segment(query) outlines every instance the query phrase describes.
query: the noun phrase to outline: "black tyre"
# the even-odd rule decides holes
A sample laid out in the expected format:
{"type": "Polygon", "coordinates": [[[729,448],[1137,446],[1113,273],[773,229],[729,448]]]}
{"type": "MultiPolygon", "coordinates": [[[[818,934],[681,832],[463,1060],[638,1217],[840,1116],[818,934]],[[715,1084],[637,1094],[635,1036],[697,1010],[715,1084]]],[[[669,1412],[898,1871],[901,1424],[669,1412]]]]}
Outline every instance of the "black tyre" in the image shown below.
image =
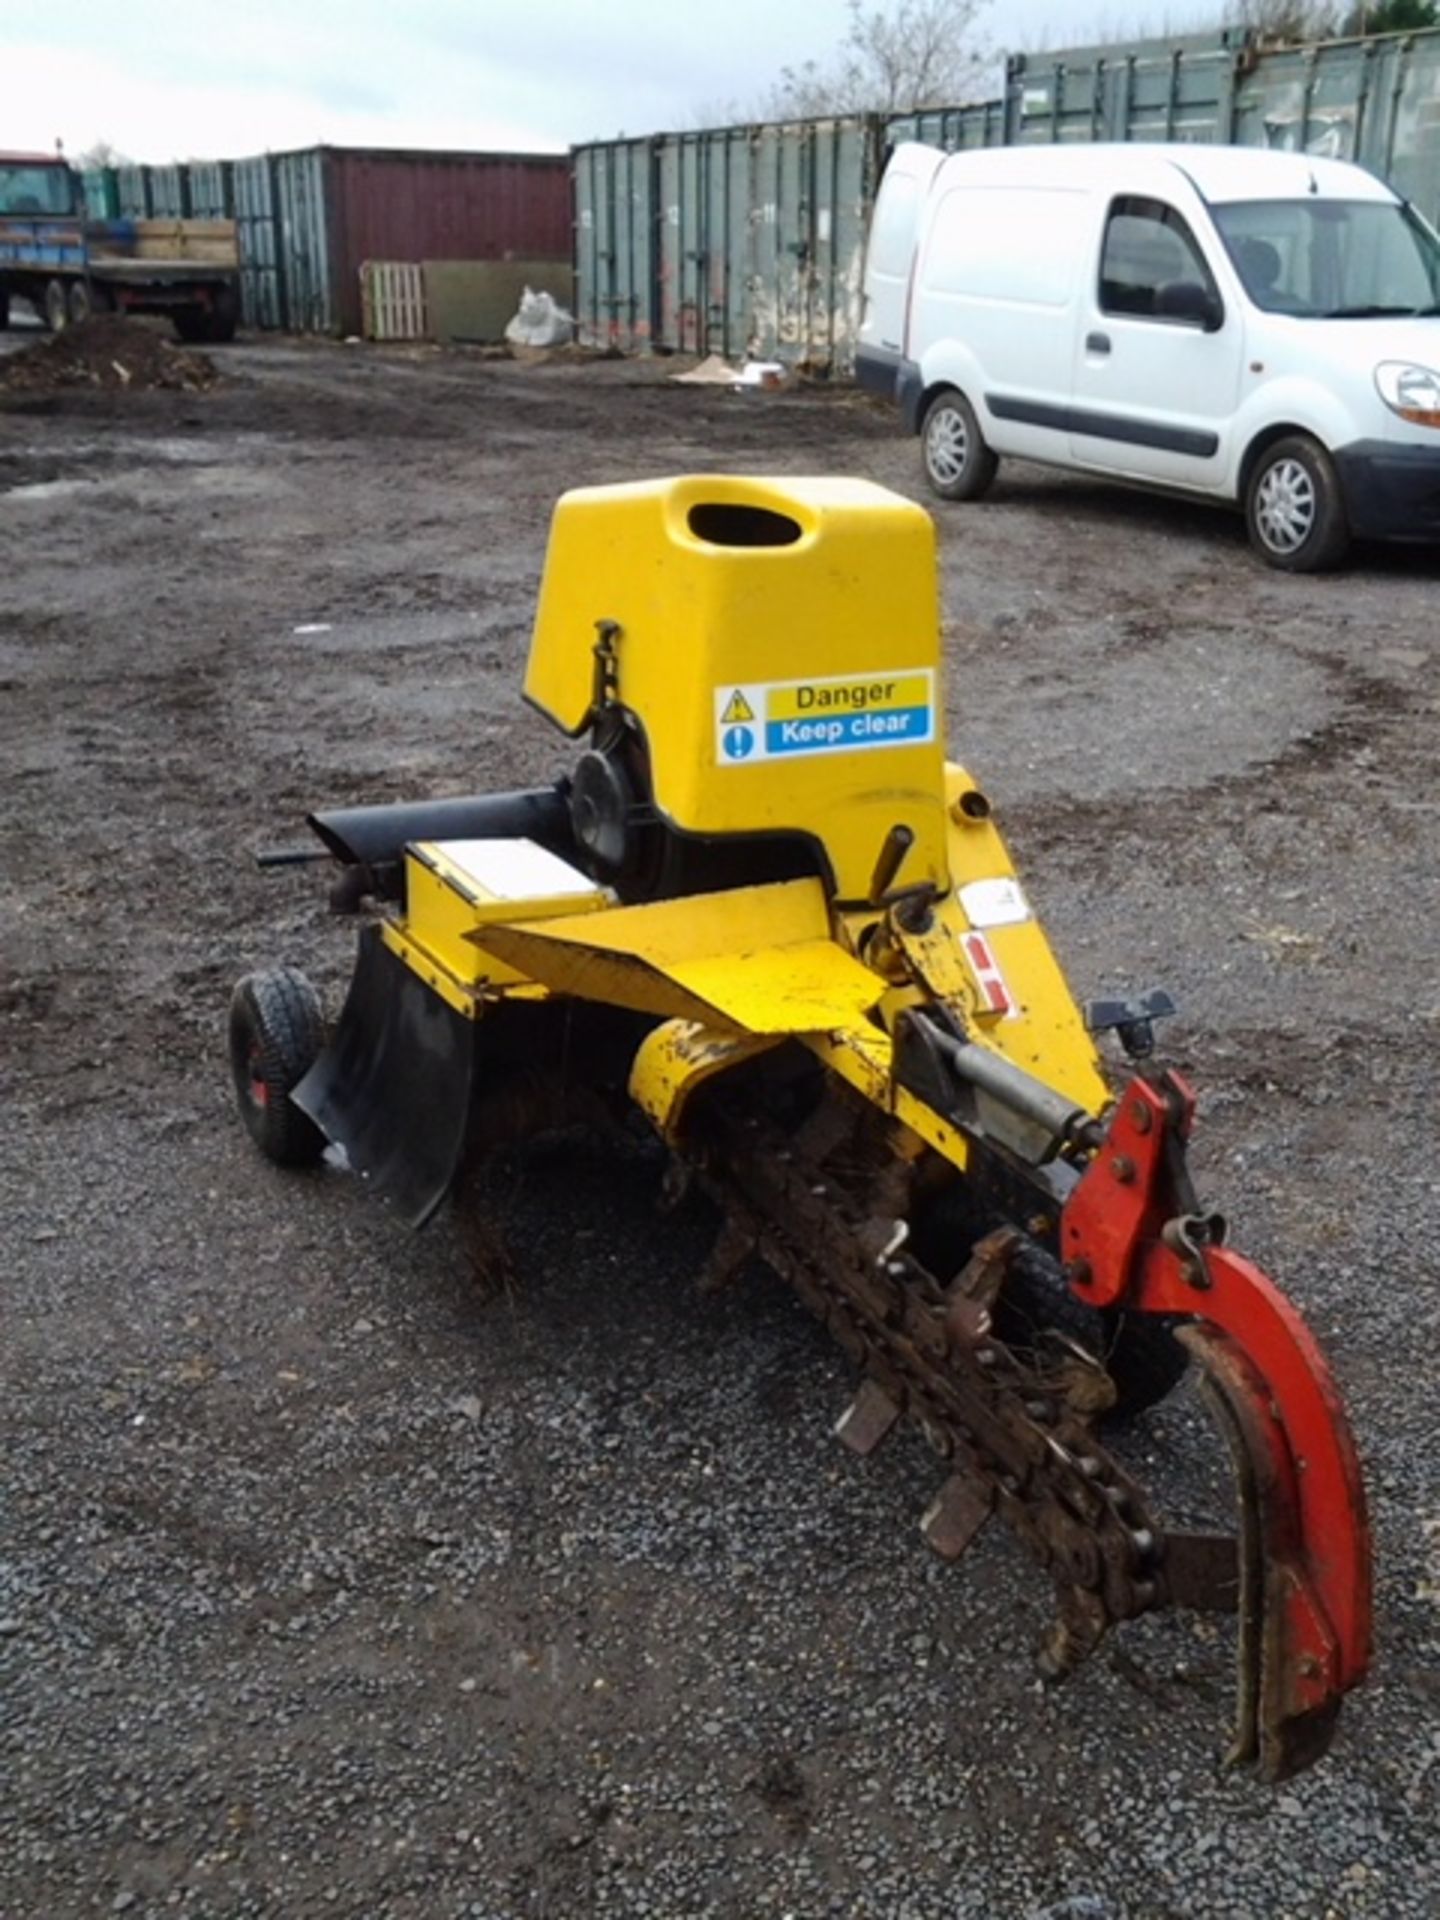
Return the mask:
{"type": "Polygon", "coordinates": [[[277,1165],[295,1167],[315,1164],[325,1151],[326,1137],[289,1097],[319,1055],[324,1043],[324,1019],[318,994],[306,977],[295,968],[281,967],[249,974],[236,985],[229,1009],[229,1057],[240,1113],[249,1133],[263,1154],[277,1165]]]}
{"type": "Polygon", "coordinates": [[[1323,447],[1307,435],[1291,435],[1273,444],[1257,459],[1247,484],[1245,506],[1251,546],[1273,567],[1294,572],[1318,572],[1338,566],[1348,552],[1351,538],[1339,483],[1332,461],[1323,447]]]}
{"type": "Polygon", "coordinates": [[[208,336],[210,344],[225,344],[234,340],[240,315],[238,292],[232,287],[221,287],[215,294],[210,316],[210,328],[208,336]]]}
{"type": "Polygon", "coordinates": [[[70,286],[67,297],[67,317],[70,324],[81,324],[91,317],[94,307],[89,287],[82,281],[75,281],[70,286]]]}
{"type": "Polygon", "coordinates": [[[938,496],[950,500],[972,500],[981,497],[993,483],[999,460],[983,440],[973,409],[964,395],[948,387],[939,391],[927,406],[921,429],[922,460],[927,483],[938,496]]]}
{"type": "Polygon", "coordinates": [[[238,302],[233,290],[222,288],[215,293],[213,306],[177,309],[173,317],[175,330],[180,340],[190,344],[223,344],[234,340],[239,315],[238,302]]]}
{"type": "Polygon", "coordinates": [[[995,1333],[1010,1346],[1029,1353],[1045,1330],[1051,1329],[1077,1342],[1101,1361],[1114,1383],[1117,1401],[1106,1417],[1112,1421],[1129,1419],[1164,1399],[1179,1383],[1188,1368],[1187,1350],[1174,1338],[1172,1317],[1091,1308],[1076,1296],[1063,1279],[1057,1263],[1037,1248],[1025,1248],[1017,1259],[996,1307],[995,1333]]]}
{"type": "Polygon", "coordinates": [[[9,327],[10,313],[10,296],[8,290],[0,287],[0,331],[4,331],[9,327]]]}
{"type": "Polygon", "coordinates": [[[58,279],[53,279],[45,286],[40,316],[50,332],[61,332],[69,323],[69,301],[66,285],[58,279]]]}
{"type": "MultiPolygon", "coordinates": [[[[1095,1309],[1079,1298],[1064,1281],[1058,1262],[1036,1242],[1025,1240],[1018,1249],[994,1311],[993,1328],[996,1337],[1022,1357],[1053,1358],[1051,1335],[1076,1343],[1105,1367],[1115,1385],[1116,1403],[1104,1418],[1113,1423],[1129,1419],[1162,1400],[1176,1387],[1188,1368],[1187,1351],[1174,1337],[1171,1317],[1095,1309]]],[[[998,1218],[976,1217],[962,1181],[929,1201],[913,1225],[912,1250],[943,1283],[959,1270],[975,1240],[1005,1223],[998,1218]]]]}

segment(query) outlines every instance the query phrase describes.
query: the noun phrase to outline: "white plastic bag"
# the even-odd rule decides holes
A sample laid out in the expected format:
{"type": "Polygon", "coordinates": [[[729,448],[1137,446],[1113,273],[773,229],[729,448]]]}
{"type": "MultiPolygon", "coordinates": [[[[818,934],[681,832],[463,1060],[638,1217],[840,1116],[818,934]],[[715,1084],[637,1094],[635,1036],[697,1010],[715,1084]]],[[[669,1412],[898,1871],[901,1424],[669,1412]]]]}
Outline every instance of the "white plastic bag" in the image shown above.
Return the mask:
{"type": "Polygon", "coordinates": [[[536,291],[527,286],[523,291],[518,310],[505,329],[505,339],[513,345],[544,348],[566,344],[572,339],[574,327],[573,316],[546,291],[536,291]]]}

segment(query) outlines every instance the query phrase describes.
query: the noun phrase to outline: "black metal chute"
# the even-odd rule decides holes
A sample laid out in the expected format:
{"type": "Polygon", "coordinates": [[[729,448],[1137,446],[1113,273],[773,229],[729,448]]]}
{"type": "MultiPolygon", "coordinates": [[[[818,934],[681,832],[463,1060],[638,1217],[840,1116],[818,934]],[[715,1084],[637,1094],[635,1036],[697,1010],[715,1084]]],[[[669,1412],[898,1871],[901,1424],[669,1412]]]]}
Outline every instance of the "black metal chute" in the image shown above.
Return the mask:
{"type": "Polygon", "coordinates": [[[408,803],[352,807],[308,814],[306,823],[341,864],[377,867],[400,861],[406,846],[414,841],[529,838],[565,860],[575,861],[577,850],[570,820],[568,781],[545,787],[501,793],[408,803]]]}

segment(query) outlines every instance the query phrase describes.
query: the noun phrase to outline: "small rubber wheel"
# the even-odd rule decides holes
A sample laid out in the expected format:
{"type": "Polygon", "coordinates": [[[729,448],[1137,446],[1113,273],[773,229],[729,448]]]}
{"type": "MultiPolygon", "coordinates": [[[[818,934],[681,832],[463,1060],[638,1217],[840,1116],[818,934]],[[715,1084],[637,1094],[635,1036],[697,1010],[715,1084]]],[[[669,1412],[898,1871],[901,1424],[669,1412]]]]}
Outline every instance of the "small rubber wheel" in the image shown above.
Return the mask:
{"type": "Polygon", "coordinates": [[[60,332],[68,325],[70,316],[68,294],[65,284],[58,279],[53,279],[45,285],[41,316],[47,329],[52,332],[60,332]]]}
{"type": "Polygon", "coordinates": [[[325,1135],[289,1097],[325,1045],[324,1022],[319,995],[306,977],[295,968],[281,967],[248,974],[235,987],[229,1010],[229,1058],[239,1109],[247,1130],[262,1153],[278,1166],[298,1167],[316,1164],[327,1146],[325,1135]]]}
{"type": "Polygon", "coordinates": [[[93,311],[93,305],[90,289],[83,281],[75,281],[69,288],[67,302],[68,320],[71,325],[81,324],[90,318],[93,311]]]}
{"type": "Polygon", "coordinates": [[[984,441],[973,410],[965,396],[950,387],[938,391],[927,407],[921,429],[922,460],[927,483],[935,494],[951,501],[979,499],[992,485],[998,466],[998,458],[984,441]]]}
{"type": "Polygon", "coordinates": [[[1327,451],[1307,435],[1292,435],[1274,443],[1258,458],[1248,483],[1245,506],[1251,545],[1272,567],[1305,574],[1337,567],[1348,551],[1351,539],[1338,478],[1327,451]]]}
{"type": "MultiPolygon", "coordinates": [[[[1080,1299],[1064,1279],[1057,1259],[1033,1242],[1022,1240],[993,1311],[994,1335],[1026,1360],[1041,1355],[1050,1333],[1076,1343],[1101,1363],[1113,1379],[1116,1403],[1103,1417],[1104,1424],[1122,1424],[1167,1397],[1185,1375],[1190,1361],[1186,1349],[1173,1337],[1177,1317],[1095,1309],[1080,1299]]],[[[961,1181],[929,1201],[913,1224],[912,1251],[943,1283],[958,1269],[976,1239],[1006,1222],[972,1210],[961,1181]]]]}

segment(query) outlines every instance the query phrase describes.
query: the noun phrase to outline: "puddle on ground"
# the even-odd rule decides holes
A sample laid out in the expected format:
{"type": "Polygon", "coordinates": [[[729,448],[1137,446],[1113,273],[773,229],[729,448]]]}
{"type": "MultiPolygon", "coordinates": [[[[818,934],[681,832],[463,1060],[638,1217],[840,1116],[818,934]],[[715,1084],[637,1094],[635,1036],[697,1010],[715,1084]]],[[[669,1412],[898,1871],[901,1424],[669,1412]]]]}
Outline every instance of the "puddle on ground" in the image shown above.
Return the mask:
{"type": "Polygon", "coordinates": [[[71,441],[58,459],[52,445],[43,450],[33,445],[0,454],[0,498],[39,501],[68,497],[84,490],[135,484],[150,471],[172,467],[234,467],[275,442],[273,435],[252,432],[222,439],[193,436],[152,437],[117,433],[105,437],[71,441]]]}
{"type": "Polygon", "coordinates": [[[323,654],[337,653],[351,656],[430,646],[461,640],[472,642],[485,630],[486,623],[478,611],[434,610],[345,618],[328,617],[324,608],[307,612],[285,635],[295,646],[323,654]]]}
{"type": "Polygon", "coordinates": [[[25,483],[0,489],[0,495],[9,500],[48,500],[85,491],[104,484],[97,476],[89,478],[74,478],[25,483]]]}

